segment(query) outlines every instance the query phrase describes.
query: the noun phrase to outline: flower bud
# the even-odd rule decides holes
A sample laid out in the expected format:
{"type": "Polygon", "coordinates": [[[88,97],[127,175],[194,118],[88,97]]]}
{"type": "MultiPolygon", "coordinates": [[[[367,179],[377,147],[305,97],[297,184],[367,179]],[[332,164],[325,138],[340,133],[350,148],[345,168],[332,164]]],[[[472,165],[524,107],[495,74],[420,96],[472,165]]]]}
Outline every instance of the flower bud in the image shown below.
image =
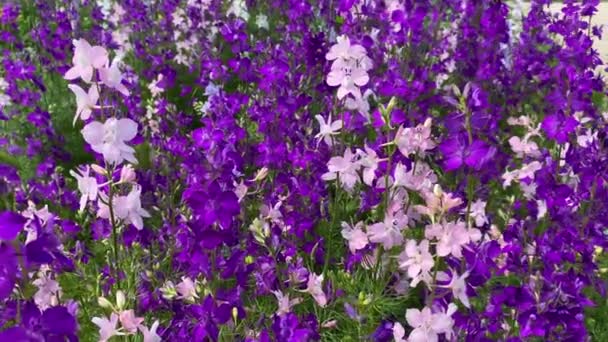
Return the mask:
{"type": "Polygon", "coordinates": [[[125,295],[123,291],[119,290],[118,290],[116,294],[117,309],[122,310],[125,305],[126,301],[125,295]]]}
{"type": "Polygon", "coordinates": [[[107,173],[107,171],[102,167],[96,164],[91,164],[91,166],[92,170],[100,175],[105,176],[107,173]]]}
{"type": "Polygon", "coordinates": [[[441,197],[443,193],[441,186],[439,184],[435,184],[433,188],[433,194],[437,197],[441,197]]]}
{"type": "Polygon", "coordinates": [[[120,183],[130,183],[135,181],[136,177],[135,171],[134,171],[133,167],[129,164],[127,164],[122,167],[120,175],[120,183]]]}
{"type": "Polygon", "coordinates": [[[113,307],[112,303],[104,297],[99,297],[98,300],[98,305],[103,308],[108,309],[112,309],[113,307]]]}
{"type": "Polygon", "coordinates": [[[257,172],[255,177],[251,180],[256,182],[265,179],[268,174],[268,170],[269,171],[267,167],[263,167],[257,172]]]}

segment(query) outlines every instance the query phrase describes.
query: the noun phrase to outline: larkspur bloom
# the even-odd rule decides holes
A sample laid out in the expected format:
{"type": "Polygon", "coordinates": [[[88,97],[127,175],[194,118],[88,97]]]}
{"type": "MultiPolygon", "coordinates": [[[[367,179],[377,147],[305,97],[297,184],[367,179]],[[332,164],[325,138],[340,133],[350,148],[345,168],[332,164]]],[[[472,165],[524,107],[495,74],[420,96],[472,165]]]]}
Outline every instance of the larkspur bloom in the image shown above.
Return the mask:
{"type": "Polygon", "coordinates": [[[108,64],[108,53],[102,46],[91,46],[86,40],[81,38],[81,39],[72,41],[75,48],[74,52],[74,56],[72,60],[74,66],[68,70],[64,76],[68,80],[73,80],[77,78],[82,78],[83,81],[90,83],[92,79],[94,69],[99,69],[108,64]]]}
{"type": "Polygon", "coordinates": [[[399,256],[399,268],[405,270],[406,270],[408,277],[412,279],[411,286],[415,287],[419,281],[425,278],[430,272],[435,263],[433,257],[429,251],[429,240],[422,240],[418,245],[416,240],[407,240],[404,251],[399,256]]]}
{"type": "Polygon", "coordinates": [[[369,225],[367,229],[367,234],[370,242],[382,244],[386,250],[403,243],[403,238],[402,232],[407,226],[408,218],[402,210],[394,211],[394,203],[389,209],[385,216],[384,221],[369,225]]]}
{"type": "Polygon", "coordinates": [[[405,338],[405,330],[403,326],[398,322],[395,322],[392,329],[394,341],[397,342],[408,342],[405,338]]]}
{"type": "Polygon", "coordinates": [[[131,308],[131,310],[124,310],[119,313],[119,318],[121,325],[125,330],[126,332],[131,333],[135,333],[140,325],[144,321],[144,317],[136,317],[134,312],[131,308]]]}
{"type": "Polygon", "coordinates": [[[341,120],[332,121],[331,114],[330,114],[326,123],[325,119],[320,115],[316,115],[315,117],[318,122],[320,127],[319,132],[314,136],[317,140],[317,146],[320,141],[324,141],[326,145],[330,147],[333,145],[333,136],[339,134],[339,130],[341,129],[343,124],[341,120]]]}
{"type": "MultiPolygon", "coordinates": [[[[469,214],[475,224],[476,227],[481,227],[489,222],[485,210],[486,206],[486,202],[479,199],[471,204],[469,214]]],[[[466,208],[461,211],[465,215],[467,212],[466,208]]]]}
{"type": "Polygon", "coordinates": [[[462,199],[453,196],[451,193],[447,193],[442,190],[440,186],[436,185],[433,187],[433,191],[427,191],[422,194],[426,203],[425,205],[415,205],[414,208],[419,212],[424,215],[431,217],[438,213],[446,213],[451,209],[458,206],[462,203],[462,199]]]}
{"type": "Polygon", "coordinates": [[[306,292],[310,294],[319,306],[324,307],[327,305],[327,298],[322,288],[324,278],[324,274],[318,275],[314,273],[310,272],[308,278],[307,284],[307,288],[302,292],[306,292]]]}
{"type": "Polygon", "coordinates": [[[365,248],[368,244],[368,238],[366,234],[363,230],[364,225],[363,222],[358,222],[353,228],[345,222],[342,222],[342,229],[341,231],[342,237],[348,241],[349,248],[352,253],[354,253],[358,250],[365,248]]]}
{"type": "Polygon", "coordinates": [[[379,166],[380,159],[375,151],[366,145],[363,151],[359,149],[355,152],[359,155],[359,163],[362,168],[363,182],[371,187],[376,176],[375,173],[379,166]]]}
{"type": "Polygon", "coordinates": [[[453,270],[453,274],[449,283],[443,287],[449,288],[452,292],[454,298],[458,299],[465,307],[470,308],[470,303],[469,298],[466,292],[466,283],[465,281],[469,274],[469,271],[465,272],[461,275],[459,275],[453,270]]]}
{"type": "Polygon", "coordinates": [[[432,121],[429,117],[424,123],[413,128],[409,127],[408,128],[400,127],[396,134],[395,142],[400,151],[404,156],[408,157],[412,154],[417,154],[423,157],[427,151],[434,149],[436,145],[432,139],[431,132],[431,127],[432,121]]]}
{"type": "Polygon", "coordinates": [[[88,92],[85,92],[80,86],[71,84],[68,86],[76,96],[77,108],[76,114],[73,120],[73,124],[75,124],[78,118],[84,120],[88,120],[90,117],[93,109],[98,108],[97,102],[99,98],[99,95],[97,87],[95,84],[90,87],[88,92]]]}
{"type": "Polygon", "coordinates": [[[199,298],[196,288],[196,283],[189,277],[181,277],[182,281],[175,286],[176,291],[179,295],[178,299],[179,298],[183,299],[189,302],[195,302],[195,300],[199,298]]]}
{"type": "Polygon", "coordinates": [[[157,330],[159,326],[159,321],[157,320],[151,325],[152,326],[148,329],[145,325],[141,324],[138,327],[141,332],[143,336],[143,342],[160,342],[162,341],[161,337],[157,334],[157,330]]]}
{"type": "Polygon", "coordinates": [[[408,338],[408,342],[437,342],[440,334],[445,334],[446,338],[449,340],[453,332],[453,327],[454,321],[451,317],[457,309],[456,304],[450,303],[446,312],[432,313],[431,309],[426,307],[421,310],[415,309],[407,309],[406,314],[406,318],[407,322],[413,329],[408,338]]]}
{"type": "Polygon", "coordinates": [[[130,92],[122,82],[123,78],[123,75],[119,68],[120,61],[115,58],[110,66],[102,68],[99,70],[101,82],[105,85],[116,90],[125,96],[129,96],[130,92]]]}
{"type": "Polygon", "coordinates": [[[127,196],[120,196],[116,198],[114,203],[116,216],[121,219],[123,219],[134,226],[139,230],[143,229],[143,217],[147,218],[151,216],[146,210],[141,207],[141,202],[140,198],[141,192],[141,187],[135,184],[127,196]]]}
{"type": "Polygon", "coordinates": [[[288,294],[284,294],[280,291],[272,291],[275,296],[278,302],[278,308],[276,312],[277,315],[284,315],[290,312],[292,307],[302,302],[302,298],[298,298],[290,299],[288,294]]]}
{"type": "Polygon", "coordinates": [[[437,239],[437,255],[444,257],[451,254],[453,256],[457,258],[462,258],[462,248],[470,242],[475,242],[481,240],[481,232],[475,228],[466,229],[464,222],[458,221],[459,222],[438,223],[427,226],[425,230],[425,237],[428,239],[437,239]]]}
{"type": "Polygon", "coordinates": [[[82,212],[89,201],[93,201],[97,200],[99,186],[95,177],[90,177],[89,174],[90,170],[90,166],[86,165],[83,169],[78,170],[78,173],[73,170],[70,171],[70,174],[77,180],[78,188],[81,194],[79,211],[82,212]]]}
{"type": "Polygon", "coordinates": [[[124,335],[117,327],[118,321],[119,321],[119,317],[116,313],[112,313],[109,319],[105,317],[94,317],[92,320],[93,323],[99,327],[99,341],[104,342],[108,341],[111,337],[115,336],[124,335]]]}
{"type": "Polygon", "coordinates": [[[361,98],[361,90],[358,88],[366,85],[369,81],[369,76],[366,70],[353,61],[349,61],[340,63],[330,71],[327,77],[327,85],[334,87],[338,86],[337,96],[340,100],[350,94],[356,99],[361,98]]]}
{"type": "Polygon", "coordinates": [[[328,161],[328,172],[322,175],[322,180],[329,181],[339,179],[340,183],[345,189],[349,191],[353,190],[359,179],[358,171],[360,167],[360,165],[356,159],[355,156],[350,149],[346,149],[343,156],[333,157],[328,161]]]}
{"type": "Polygon", "coordinates": [[[132,163],[137,163],[135,156],[135,150],[131,147],[125,144],[127,142],[133,139],[137,134],[137,123],[130,119],[123,119],[109,118],[103,123],[96,121],[87,124],[81,131],[86,142],[90,144],[92,149],[96,152],[102,154],[106,162],[113,164],[120,164],[124,159],[132,163]]]}

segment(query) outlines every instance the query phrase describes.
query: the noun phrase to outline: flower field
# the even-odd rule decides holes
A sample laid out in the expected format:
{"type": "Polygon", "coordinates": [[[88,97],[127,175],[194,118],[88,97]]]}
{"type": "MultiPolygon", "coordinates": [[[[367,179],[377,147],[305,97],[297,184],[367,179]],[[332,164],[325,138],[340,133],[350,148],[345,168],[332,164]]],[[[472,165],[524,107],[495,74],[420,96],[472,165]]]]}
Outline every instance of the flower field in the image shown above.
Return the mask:
{"type": "Polygon", "coordinates": [[[603,250],[608,249],[608,92],[604,62],[593,41],[602,41],[602,25],[595,25],[599,0],[564,1],[559,11],[547,0],[520,1],[472,0],[4,0],[0,8],[0,341],[224,341],[228,342],[385,341],[608,341],[608,257],[603,250]]]}

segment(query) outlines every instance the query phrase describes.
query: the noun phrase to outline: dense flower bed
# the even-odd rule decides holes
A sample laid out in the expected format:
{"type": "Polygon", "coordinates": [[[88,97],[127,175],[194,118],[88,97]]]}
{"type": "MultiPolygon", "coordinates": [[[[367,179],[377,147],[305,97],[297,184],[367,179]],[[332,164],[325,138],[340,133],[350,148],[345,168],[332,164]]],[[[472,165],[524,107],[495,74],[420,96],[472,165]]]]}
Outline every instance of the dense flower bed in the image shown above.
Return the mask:
{"type": "Polygon", "coordinates": [[[583,341],[608,338],[608,314],[603,314],[606,279],[604,248],[608,247],[608,98],[600,70],[603,64],[591,42],[602,37],[602,28],[590,25],[599,0],[565,1],[561,13],[548,12],[549,0],[535,0],[525,14],[520,3],[489,0],[245,0],[115,0],[99,1],[7,0],[0,11],[0,341],[458,341],[583,341]]]}

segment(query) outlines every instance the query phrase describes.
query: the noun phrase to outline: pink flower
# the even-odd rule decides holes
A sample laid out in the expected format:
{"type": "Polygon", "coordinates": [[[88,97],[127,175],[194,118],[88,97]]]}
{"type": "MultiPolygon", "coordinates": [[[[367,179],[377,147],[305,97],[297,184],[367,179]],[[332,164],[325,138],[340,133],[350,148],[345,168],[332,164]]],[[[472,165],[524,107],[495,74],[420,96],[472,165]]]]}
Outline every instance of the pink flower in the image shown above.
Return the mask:
{"type": "Polygon", "coordinates": [[[121,169],[119,182],[122,183],[131,183],[135,182],[136,176],[135,170],[133,168],[130,164],[125,164],[121,169]]]}
{"type": "Polygon", "coordinates": [[[278,303],[278,308],[276,314],[279,316],[286,314],[290,312],[292,307],[300,303],[301,303],[302,299],[301,298],[289,299],[289,295],[285,295],[280,291],[273,291],[273,293],[277,299],[278,303]]]}
{"type": "Polygon", "coordinates": [[[80,86],[71,84],[68,86],[76,96],[77,108],[76,114],[73,120],[73,125],[79,117],[83,120],[87,120],[89,119],[94,108],[98,108],[97,103],[99,96],[98,90],[96,85],[92,85],[89,89],[87,94],[80,86]]]}
{"type": "Polygon", "coordinates": [[[102,317],[103,318],[95,317],[92,320],[92,322],[99,327],[99,342],[104,342],[108,341],[112,337],[118,335],[124,335],[123,333],[119,332],[116,328],[119,318],[119,317],[116,313],[112,313],[109,319],[102,317]]]}
{"type": "Polygon", "coordinates": [[[339,63],[336,67],[331,70],[327,77],[327,84],[332,87],[339,86],[337,94],[338,99],[343,99],[346,95],[351,94],[357,99],[361,98],[361,92],[359,87],[366,85],[369,81],[369,77],[366,70],[359,66],[355,62],[349,61],[347,62],[339,63]]]}
{"type": "Polygon", "coordinates": [[[81,131],[86,142],[89,143],[94,151],[103,155],[106,162],[112,164],[120,164],[124,159],[132,163],[137,163],[135,156],[135,150],[124,143],[131,140],[137,135],[137,123],[130,119],[122,119],[110,118],[103,123],[96,121],[92,122],[86,125],[81,131]]]}
{"type": "Polygon", "coordinates": [[[434,238],[438,240],[437,247],[437,254],[442,257],[452,254],[456,258],[462,258],[462,247],[470,242],[478,241],[481,237],[481,232],[477,229],[474,228],[466,229],[464,222],[459,221],[457,222],[451,222],[440,224],[435,224],[427,226],[425,230],[425,236],[428,240],[434,238]]]}
{"type": "Polygon", "coordinates": [[[38,287],[38,291],[34,295],[34,300],[39,309],[44,310],[50,307],[58,304],[58,300],[61,295],[61,288],[58,282],[50,278],[47,274],[45,270],[41,269],[41,272],[39,272],[39,277],[32,284],[38,287]]]}
{"type": "Polygon", "coordinates": [[[396,143],[401,153],[406,157],[412,154],[417,154],[424,157],[426,151],[430,150],[436,147],[436,143],[432,140],[431,131],[431,125],[432,121],[429,117],[424,123],[413,128],[410,127],[406,128],[400,127],[396,135],[396,143]]]}
{"type": "Polygon", "coordinates": [[[385,249],[389,249],[395,246],[400,245],[403,241],[403,236],[401,232],[407,225],[407,216],[402,212],[400,211],[395,214],[388,212],[383,222],[373,224],[368,226],[367,233],[370,242],[383,244],[385,249]]]}
{"type": "Polygon", "coordinates": [[[456,197],[452,197],[452,194],[443,192],[439,185],[435,185],[432,192],[431,191],[427,191],[422,194],[425,200],[426,205],[417,205],[413,207],[420,213],[426,215],[430,217],[438,213],[442,214],[459,205],[462,203],[461,199],[456,197]]]}
{"type": "Polygon", "coordinates": [[[411,169],[407,170],[403,164],[399,163],[395,166],[394,175],[395,180],[393,185],[396,187],[401,186],[411,190],[425,192],[430,192],[434,183],[438,180],[433,170],[426,164],[420,161],[416,166],[415,170],[411,169]]]}
{"type": "Polygon", "coordinates": [[[326,59],[331,61],[340,59],[344,60],[361,58],[366,55],[366,51],[364,47],[357,44],[351,46],[350,40],[346,35],[342,35],[337,37],[337,43],[332,46],[329,51],[326,55],[326,59]]]}
{"type": "Polygon", "coordinates": [[[341,233],[344,238],[348,241],[350,252],[354,253],[358,250],[362,249],[366,247],[368,243],[368,238],[365,232],[362,230],[363,226],[363,222],[358,222],[354,227],[350,227],[346,222],[342,222],[342,229],[341,233]]]}
{"type": "Polygon", "coordinates": [[[90,166],[87,166],[83,169],[79,170],[79,174],[72,170],[71,169],[70,174],[76,179],[78,184],[78,188],[81,194],[79,211],[82,212],[86,205],[89,200],[94,201],[97,199],[98,191],[98,186],[97,181],[95,177],[89,177],[90,166]]]}
{"type": "Polygon", "coordinates": [[[371,187],[375,178],[375,173],[378,168],[380,160],[377,155],[375,151],[367,146],[365,146],[365,150],[363,151],[359,149],[356,153],[361,157],[359,162],[363,169],[363,182],[371,187]]]}
{"type": "Polygon", "coordinates": [[[324,277],[323,274],[317,275],[311,272],[308,277],[307,288],[303,291],[310,294],[315,300],[320,307],[325,307],[327,303],[327,298],[322,288],[322,285],[324,277]]]}
{"type": "Polygon", "coordinates": [[[454,270],[453,273],[452,278],[449,284],[444,287],[451,289],[454,297],[461,301],[465,307],[470,308],[470,304],[468,296],[466,292],[466,284],[465,279],[468,277],[469,273],[468,271],[459,276],[454,270]]]}
{"type": "Polygon", "coordinates": [[[452,334],[452,329],[454,322],[451,317],[457,309],[456,304],[450,303],[446,313],[442,312],[433,314],[430,308],[426,307],[421,311],[417,309],[408,309],[406,312],[406,319],[409,325],[414,329],[410,334],[408,340],[410,342],[427,342],[431,341],[436,342],[439,334],[445,334],[447,339],[449,340],[452,334]]]}
{"type": "Polygon", "coordinates": [[[162,340],[156,331],[157,331],[159,325],[159,321],[157,320],[156,320],[149,329],[143,325],[139,325],[138,329],[142,332],[143,336],[143,342],[161,342],[162,340]]]}
{"type": "Polygon", "coordinates": [[[109,87],[114,89],[126,96],[129,96],[130,92],[122,83],[123,76],[121,72],[118,67],[119,62],[115,58],[109,68],[103,67],[105,68],[100,69],[100,77],[102,82],[109,87]]]}
{"type": "Polygon", "coordinates": [[[355,156],[350,149],[346,149],[343,157],[332,157],[327,164],[329,172],[322,175],[322,180],[328,181],[337,179],[339,174],[339,180],[342,186],[348,191],[352,191],[354,187],[359,179],[357,172],[359,168],[359,164],[355,160],[355,156]]]}
{"type": "Polygon", "coordinates": [[[180,296],[177,298],[182,298],[189,302],[194,302],[198,298],[199,298],[196,292],[196,286],[194,281],[188,277],[181,277],[182,281],[176,285],[176,289],[180,296]]]}
{"type": "Polygon", "coordinates": [[[141,207],[141,202],[140,198],[141,192],[141,187],[138,185],[134,185],[127,196],[123,196],[117,197],[114,203],[114,209],[118,218],[123,219],[132,224],[139,230],[143,229],[143,221],[142,217],[150,217],[150,214],[146,210],[141,207]]]}
{"type": "Polygon", "coordinates": [[[145,319],[141,317],[136,317],[133,310],[124,310],[120,312],[119,317],[122,326],[127,332],[131,333],[135,333],[140,325],[145,319]]]}
{"type": "Polygon", "coordinates": [[[333,144],[332,140],[332,136],[339,134],[338,132],[342,127],[342,120],[337,120],[332,122],[331,113],[326,123],[324,119],[321,115],[316,115],[315,117],[318,122],[320,126],[319,133],[314,137],[318,140],[317,145],[321,140],[325,142],[327,146],[331,147],[333,144]]]}
{"type": "Polygon", "coordinates": [[[98,69],[108,64],[108,53],[102,46],[91,46],[86,40],[81,38],[81,39],[72,41],[75,48],[74,55],[72,61],[74,66],[65,73],[64,78],[68,80],[72,80],[81,77],[85,82],[90,83],[93,75],[94,68],[98,69]]]}
{"type": "Polygon", "coordinates": [[[392,329],[393,333],[393,337],[395,342],[406,342],[408,341],[404,338],[405,336],[405,332],[404,328],[399,322],[395,322],[392,329]]]}
{"type": "Polygon", "coordinates": [[[399,268],[406,270],[409,277],[413,279],[411,286],[415,287],[419,281],[423,279],[426,274],[427,276],[434,265],[433,257],[429,251],[429,240],[422,240],[418,246],[415,240],[408,240],[404,250],[399,256],[399,268]]]}

